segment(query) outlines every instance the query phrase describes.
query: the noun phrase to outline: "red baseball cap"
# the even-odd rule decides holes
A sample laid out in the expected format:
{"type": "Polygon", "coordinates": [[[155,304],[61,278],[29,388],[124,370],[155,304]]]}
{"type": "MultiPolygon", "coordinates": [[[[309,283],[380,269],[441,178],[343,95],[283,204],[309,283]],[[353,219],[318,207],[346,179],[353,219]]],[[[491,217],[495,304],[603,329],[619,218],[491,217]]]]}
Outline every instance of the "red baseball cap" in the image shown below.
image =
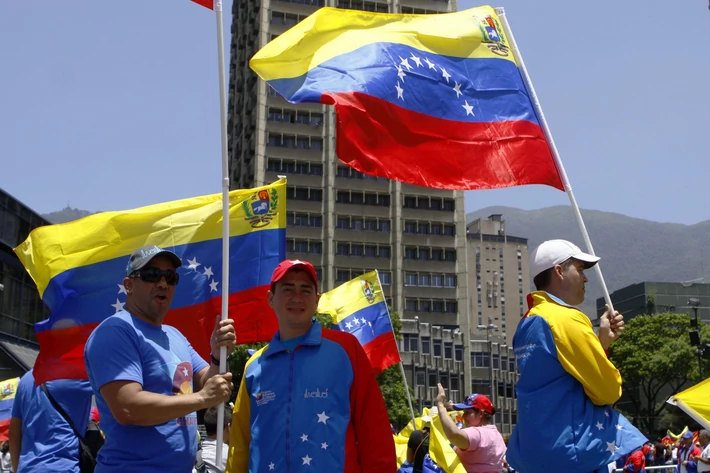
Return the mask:
{"type": "Polygon", "coordinates": [[[453,407],[457,410],[471,409],[475,409],[483,411],[491,415],[495,414],[495,410],[490,399],[486,396],[482,394],[470,394],[463,403],[454,404],[453,407]]]}
{"type": "Polygon", "coordinates": [[[288,271],[296,269],[305,271],[311,278],[316,288],[316,293],[318,290],[318,279],[316,271],[314,267],[310,262],[298,260],[284,260],[276,267],[272,274],[271,285],[272,286],[283,278],[288,272],[288,271]]]}

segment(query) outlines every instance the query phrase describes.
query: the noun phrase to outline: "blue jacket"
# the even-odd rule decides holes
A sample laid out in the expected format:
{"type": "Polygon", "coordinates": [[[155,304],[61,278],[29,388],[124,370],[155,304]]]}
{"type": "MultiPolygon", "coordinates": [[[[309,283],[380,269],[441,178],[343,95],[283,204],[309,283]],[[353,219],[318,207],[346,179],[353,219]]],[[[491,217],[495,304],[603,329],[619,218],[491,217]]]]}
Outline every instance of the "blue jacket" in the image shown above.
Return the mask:
{"type": "Polygon", "coordinates": [[[268,346],[255,353],[247,363],[236,400],[230,438],[230,453],[226,471],[233,473],[299,472],[392,473],[397,470],[395,446],[384,401],[368,358],[357,339],[351,334],[323,328],[315,321],[301,343],[292,352],[281,343],[278,332],[268,346]]]}
{"type": "Polygon", "coordinates": [[[540,291],[528,295],[529,312],[518,325],[513,342],[520,377],[516,387],[518,402],[518,420],[508,444],[507,462],[521,473],[547,473],[552,472],[587,473],[600,468],[637,449],[646,442],[646,438],[621,415],[609,407],[621,396],[621,375],[608,359],[588,318],[580,311],[540,291]]]}

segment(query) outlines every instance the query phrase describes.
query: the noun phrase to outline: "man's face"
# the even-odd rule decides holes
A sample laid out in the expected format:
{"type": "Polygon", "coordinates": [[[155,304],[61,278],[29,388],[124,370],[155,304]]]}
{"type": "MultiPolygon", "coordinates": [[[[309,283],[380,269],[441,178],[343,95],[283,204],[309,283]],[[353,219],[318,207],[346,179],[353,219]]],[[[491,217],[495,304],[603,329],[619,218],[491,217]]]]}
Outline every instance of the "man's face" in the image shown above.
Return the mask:
{"type": "MultiPolygon", "coordinates": [[[[174,293],[176,285],[167,285],[165,277],[161,277],[159,281],[155,282],[150,282],[142,280],[140,276],[124,277],[124,285],[130,299],[130,307],[138,313],[132,315],[142,316],[152,321],[160,323],[169,309],[174,293]]],[[[174,270],[176,269],[171,260],[161,255],[157,255],[142,269],[153,268],[161,270],[174,270]]]]}
{"type": "Polygon", "coordinates": [[[308,273],[297,269],[288,271],[275,285],[274,289],[267,294],[269,304],[275,311],[281,330],[287,329],[305,333],[310,326],[312,317],[315,315],[320,295],[316,291],[316,287],[308,273]]]}
{"type": "Polygon", "coordinates": [[[558,265],[561,269],[561,275],[562,289],[565,294],[564,301],[571,305],[579,305],[584,301],[585,293],[585,285],[588,280],[584,273],[584,263],[573,258],[567,265],[558,265]]]}

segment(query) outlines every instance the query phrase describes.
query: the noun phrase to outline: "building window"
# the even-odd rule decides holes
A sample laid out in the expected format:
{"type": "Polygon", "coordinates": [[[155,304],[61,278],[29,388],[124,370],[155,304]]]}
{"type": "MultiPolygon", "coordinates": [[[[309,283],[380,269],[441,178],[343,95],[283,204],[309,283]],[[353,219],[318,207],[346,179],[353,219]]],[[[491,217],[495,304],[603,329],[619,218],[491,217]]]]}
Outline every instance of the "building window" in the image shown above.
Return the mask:
{"type": "Polygon", "coordinates": [[[417,310],[417,300],[415,299],[406,299],[405,302],[405,310],[409,312],[416,312],[417,310]]]}
{"type": "Polygon", "coordinates": [[[448,342],[444,344],[444,358],[447,359],[452,359],[453,355],[453,344],[448,342]]]}
{"type": "Polygon", "coordinates": [[[434,372],[430,372],[428,376],[428,387],[436,387],[439,382],[439,378],[438,374],[435,370],[434,372]]]}
{"type": "Polygon", "coordinates": [[[459,346],[454,347],[455,361],[463,361],[463,347],[459,346]]]}
{"type": "Polygon", "coordinates": [[[450,389],[453,391],[458,391],[459,389],[459,380],[458,376],[454,376],[456,375],[450,377],[450,389]]]}
{"type": "Polygon", "coordinates": [[[417,286],[417,273],[407,272],[405,275],[405,286],[417,286]]]}
{"type": "Polygon", "coordinates": [[[380,279],[381,285],[386,286],[391,285],[391,279],[392,273],[388,271],[381,271],[379,272],[378,272],[380,279]]]}
{"type": "Polygon", "coordinates": [[[404,258],[407,259],[417,259],[417,248],[415,247],[405,247],[405,251],[404,258]]]}
{"type": "Polygon", "coordinates": [[[500,367],[500,358],[498,354],[494,354],[492,358],[493,360],[493,369],[499,369],[500,367]]]}
{"type": "Polygon", "coordinates": [[[430,283],[430,278],[429,274],[420,274],[419,277],[419,284],[417,284],[421,287],[429,287],[430,283]]]}
{"type": "Polygon", "coordinates": [[[440,288],[443,287],[444,276],[435,274],[431,276],[431,286],[440,288]]]}
{"type": "Polygon", "coordinates": [[[416,226],[417,228],[416,222],[410,221],[405,221],[404,229],[404,233],[407,233],[412,234],[416,233],[416,226]]]}
{"type": "Polygon", "coordinates": [[[422,337],[422,353],[425,354],[430,354],[431,350],[431,342],[429,337],[422,337]]]}
{"type": "Polygon", "coordinates": [[[488,368],[490,365],[489,353],[485,352],[471,352],[471,363],[473,367],[481,367],[488,368]]]}
{"type": "Polygon", "coordinates": [[[416,374],[416,379],[415,384],[418,386],[425,386],[426,382],[426,375],[424,371],[417,371],[416,374]]]}
{"type": "Polygon", "coordinates": [[[336,246],[336,255],[343,256],[348,256],[349,254],[349,244],[345,243],[337,243],[336,246]]]}
{"type": "Polygon", "coordinates": [[[446,275],[445,278],[445,287],[450,288],[455,288],[457,285],[457,279],[456,275],[446,275]]]}
{"type": "Polygon", "coordinates": [[[403,334],[403,340],[404,350],[402,351],[409,352],[418,352],[418,336],[413,334],[403,334]]]}
{"type": "Polygon", "coordinates": [[[341,282],[339,283],[345,282],[350,280],[350,272],[351,271],[347,270],[336,269],[336,282],[341,282]]]}
{"type": "Polygon", "coordinates": [[[433,343],[433,348],[434,350],[433,355],[436,357],[441,357],[442,355],[442,342],[437,340],[436,339],[433,343]]]}

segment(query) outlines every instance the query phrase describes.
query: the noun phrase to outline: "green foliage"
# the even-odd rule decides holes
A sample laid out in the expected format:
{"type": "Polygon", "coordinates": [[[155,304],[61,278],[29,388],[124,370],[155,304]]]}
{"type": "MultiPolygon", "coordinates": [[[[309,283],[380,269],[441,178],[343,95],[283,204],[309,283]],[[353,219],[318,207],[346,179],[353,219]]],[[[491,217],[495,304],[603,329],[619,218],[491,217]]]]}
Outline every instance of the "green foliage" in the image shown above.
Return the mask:
{"type": "Polygon", "coordinates": [[[245,366],[249,358],[248,349],[259,349],[265,346],[267,344],[262,342],[253,344],[238,345],[229,357],[229,368],[232,373],[233,377],[234,392],[232,397],[235,399],[244,373],[245,366]]]}
{"type": "MultiPolygon", "coordinates": [[[[654,434],[665,430],[667,426],[657,425],[658,419],[670,406],[665,402],[669,395],[679,392],[689,381],[694,383],[700,380],[696,350],[689,342],[690,317],[685,314],[664,313],[652,316],[639,316],[632,319],[626,324],[626,330],[622,337],[610,347],[610,358],[622,374],[624,394],[634,409],[624,409],[646,433],[654,434]]],[[[701,336],[704,342],[710,342],[710,327],[701,323],[701,336]]],[[[707,361],[703,360],[703,372],[708,373],[710,368],[707,361]]]]}

